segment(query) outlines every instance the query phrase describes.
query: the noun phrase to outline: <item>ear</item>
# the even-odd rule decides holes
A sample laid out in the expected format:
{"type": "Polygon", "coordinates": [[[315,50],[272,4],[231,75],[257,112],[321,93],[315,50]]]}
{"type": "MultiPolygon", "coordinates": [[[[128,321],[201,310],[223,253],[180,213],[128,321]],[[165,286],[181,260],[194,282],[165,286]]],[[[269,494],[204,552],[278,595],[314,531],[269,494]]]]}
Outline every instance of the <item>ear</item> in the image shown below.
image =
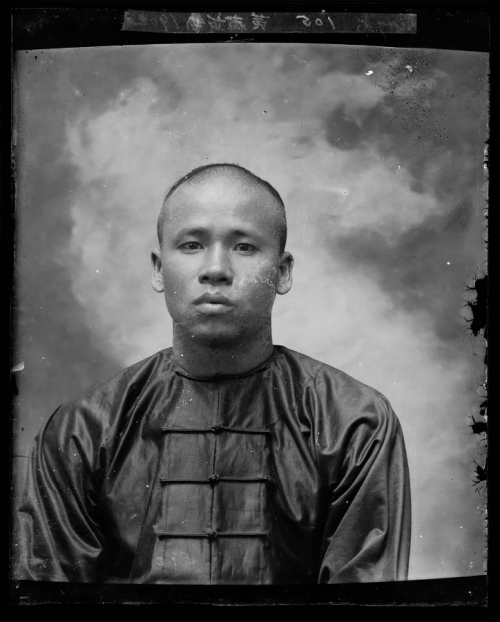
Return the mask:
{"type": "Polygon", "coordinates": [[[164,286],[163,279],[162,270],[161,249],[156,248],[151,252],[152,272],[152,279],[151,281],[153,289],[157,292],[160,293],[164,291],[164,286]]]}
{"type": "Polygon", "coordinates": [[[294,262],[293,256],[288,252],[285,251],[281,256],[277,280],[277,285],[276,289],[277,293],[281,295],[285,294],[289,292],[292,286],[292,274],[294,262]]]}

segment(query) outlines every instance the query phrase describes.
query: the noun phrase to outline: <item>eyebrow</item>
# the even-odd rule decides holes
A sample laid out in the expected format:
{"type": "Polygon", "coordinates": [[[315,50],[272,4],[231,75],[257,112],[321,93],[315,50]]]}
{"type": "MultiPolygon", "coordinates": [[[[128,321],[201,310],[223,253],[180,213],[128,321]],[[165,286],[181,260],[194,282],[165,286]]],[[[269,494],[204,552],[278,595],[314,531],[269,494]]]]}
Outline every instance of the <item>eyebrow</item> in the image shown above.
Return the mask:
{"type": "Polygon", "coordinates": [[[176,238],[183,237],[187,235],[193,235],[191,236],[201,235],[205,234],[207,231],[207,229],[200,227],[193,227],[189,228],[184,228],[180,230],[176,233],[176,238]]]}
{"type": "MultiPolygon", "coordinates": [[[[206,228],[202,227],[188,227],[179,230],[174,237],[177,239],[186,236],[197,236],[206,234],[210,231],[206,228]]],[[[249,230],[238,229],[234,229],[229,232],[229,234],[235,237],[259,237],[259,233],[257,231],[249,230]]]]}

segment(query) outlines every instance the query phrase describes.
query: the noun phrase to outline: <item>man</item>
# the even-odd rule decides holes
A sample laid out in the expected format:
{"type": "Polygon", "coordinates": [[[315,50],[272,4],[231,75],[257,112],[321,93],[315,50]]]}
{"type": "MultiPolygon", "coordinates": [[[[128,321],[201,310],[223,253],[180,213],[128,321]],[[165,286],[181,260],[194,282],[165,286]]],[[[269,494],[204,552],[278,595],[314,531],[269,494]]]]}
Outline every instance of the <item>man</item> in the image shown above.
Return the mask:
{"type": "Polygon", "coordinates": [[[36,439],[21,513],[22,578],[42,580],[205,584],[328,583],[401,580],[407,577],[410,530],[410,493],[405,449],[399,422],[385,397],[340,371],[283,347],[272,345],[271,312],[276,293],[287,294],[292,284],[293,257],[285,251],[286,223],[283,201],[272,186],[236,164],[215,164],[195,169],[170,188],[158,221],[159,247],[152,252],[154,290],[163,293],[173,321],[173,346],[138,363],[59,408],[36,439]]]}

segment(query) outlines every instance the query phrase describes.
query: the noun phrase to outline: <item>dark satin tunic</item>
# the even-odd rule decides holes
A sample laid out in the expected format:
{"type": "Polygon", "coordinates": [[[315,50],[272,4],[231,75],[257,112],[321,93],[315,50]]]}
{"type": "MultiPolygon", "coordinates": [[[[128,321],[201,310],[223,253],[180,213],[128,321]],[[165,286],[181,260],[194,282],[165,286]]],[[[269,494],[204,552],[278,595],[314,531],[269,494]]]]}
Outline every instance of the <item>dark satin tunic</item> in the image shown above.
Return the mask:
{"type": "Polygon", "coordinates": [[[401,580],[407,577],[410,534],[410,491],[406,456],[400,424],[385,397],[341,371],[278,345],[264,365],[243,376],[203,379],[186,376],[173,360],[171,348],[157,353],[57,409],[35,441],[19,522],[18,541],[22,550],[16,578],[55,581],[79,581],[184,584],[231,584],[328,583],[401,580]]]}

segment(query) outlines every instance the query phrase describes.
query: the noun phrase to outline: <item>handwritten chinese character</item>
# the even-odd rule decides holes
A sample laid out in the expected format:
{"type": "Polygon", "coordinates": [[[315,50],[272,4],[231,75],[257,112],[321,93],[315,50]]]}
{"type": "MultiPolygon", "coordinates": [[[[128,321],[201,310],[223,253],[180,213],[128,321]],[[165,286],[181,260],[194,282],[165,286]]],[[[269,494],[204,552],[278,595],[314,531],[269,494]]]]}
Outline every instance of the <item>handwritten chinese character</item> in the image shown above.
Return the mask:
{"type": "Polygon", "coordinates": [[[146,14],[143,12],[139,11],[135,11],[131,10],[133,11],[129,11],[127,17],[129,17],[131,21],[130,25],[135,26],[146,26],[147,24],[146,14]]]}
{"type": "Polygon", "coordinates": [[[270,19],[270,17],[269,16],[265,16],[262,14],[256,14],[252,12],[251,14],[252,20],[252,24],[253,30],[256,30],[260,28],[260,29],[264,31],[266,27],[266,20],[270,19]]]}
{"type": "Polygon", "coordinates": [[[189,18],[187,22],[187,27],[198,33],[202,30],[205,23],[205,21],[202,16],[198,13],[192,13],[189,18]]]}
{"type": "Polygon", "coordinates": [[[235,32],[246,31],[246,28],[243,22],[243,18],[234,14],[233,16],[228,16],[224,18],[228,23],[228,30],[231,32],[235,32]]]}
{"type": "Polygon", "coordinates": [[[159,22],[163,25],[164,29],[164,31],[168,33],[172,30],[179,30],[179,26],[173,14],[161,13],[160,17],[159,18],[159,22]],[[170,25],[169,20],[173,21],[175,25],[175,29],[174,27],[170,28],[170,25]]]}
{"type": "Polygon", "coordinates": [[[159,22],[163,25],[164,32],[168,32],[169,31],[168,24],[168,16],[165,14],[161,14],[159,18],[159,22]]]}
{"type": "Polygon", "coordinates": [[[219,13],[217,17],[213,17],[207,14],[207,19],[210,30],[210,32],[222,31],[224,28],[225,24],[225,20],[222,19],[220,13],[219,13]]]}

